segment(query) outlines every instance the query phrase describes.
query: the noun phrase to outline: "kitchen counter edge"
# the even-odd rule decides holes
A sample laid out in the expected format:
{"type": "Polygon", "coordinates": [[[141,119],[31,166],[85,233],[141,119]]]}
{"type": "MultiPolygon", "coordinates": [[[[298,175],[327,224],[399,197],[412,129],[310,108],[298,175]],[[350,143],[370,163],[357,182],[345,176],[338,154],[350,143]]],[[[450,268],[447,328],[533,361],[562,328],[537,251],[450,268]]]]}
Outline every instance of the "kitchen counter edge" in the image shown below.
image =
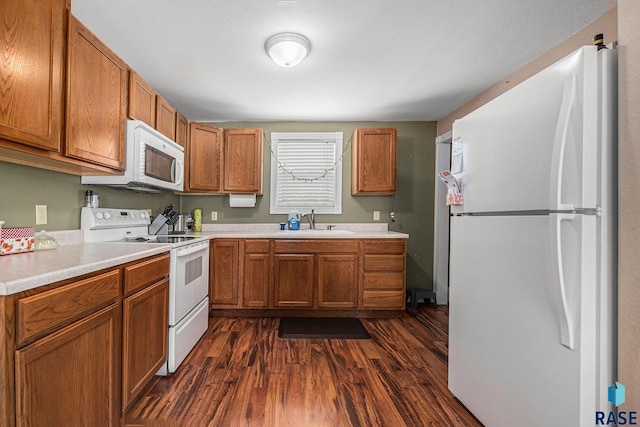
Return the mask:
{"type": "Polygon", "coordinates": [[[56,249],[0,256],[0,296],[7,296],[57,282],[80,276],[166,252],[171,250],[171,245],[114,243],[105,244],[101,243],[80,243],[60,246],[56,249]]]}

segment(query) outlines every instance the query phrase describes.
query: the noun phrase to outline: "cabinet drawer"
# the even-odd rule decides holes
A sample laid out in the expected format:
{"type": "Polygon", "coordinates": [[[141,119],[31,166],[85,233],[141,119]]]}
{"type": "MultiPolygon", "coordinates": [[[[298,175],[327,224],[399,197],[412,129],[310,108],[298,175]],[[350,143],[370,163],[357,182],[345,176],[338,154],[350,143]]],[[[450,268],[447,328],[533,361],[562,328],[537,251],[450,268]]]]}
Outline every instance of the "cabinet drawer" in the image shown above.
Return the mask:
{"type": "Polygon", "coordinates": [[[403,254],[405,251],[405,239],[381,239],[379,240],[364,240],[364,254],[403,254]]]}
{"type": "Polygon", "coordinates": [[[128,266],[124,270],[124,294],[126,295],[151,283],[155,282],[161,278],[169,274],[169,253],[144,260],[128,266]]]}
{"type": "Polygon", "coordinates": [[[17,340],[19,344],[23,343],[27,340],[40,334],[52,330],[58,326],[81,317],[89,313],[100,306],[115,300],[119,296],[120,280],[120,270],[114,270],[45,292],[18,300],[17,305],[17,340]]]}
{"type": "Polygon", "coordinates": [[[363,296],[363,308],[370,309],[395,309],[400,310],[404,309],[405,299],[405,295],[404,291],[364,291],[363,296]]]}
{"type": "Polygon", "coordinates": [[[275,253],[288,253],[292,254],[301,253],[357,253],[359,244],[358,240],[349,239],[315,240],[278,240],[275,241],[275,253]]]}
{"type": "Polygon", "coordinates": [[[364,255],[364,267],[365,271],[397,271],[401,272],[404,271],[405,261],[404,255],[364,255]]]}
{"type": "Polygon", "coordinates": [[[246,239],[245,242],[245,253],[269,253],[269,240],[265,240],[261,239],[260,240],[250,239],[246,239]]]}
{"type": "Polygon", "coordinates": [[[404,291],[405,281],[404,273],[389,273],[386,272],[382,273],[364,273],[364,290],[393,290],[404,291]]]}

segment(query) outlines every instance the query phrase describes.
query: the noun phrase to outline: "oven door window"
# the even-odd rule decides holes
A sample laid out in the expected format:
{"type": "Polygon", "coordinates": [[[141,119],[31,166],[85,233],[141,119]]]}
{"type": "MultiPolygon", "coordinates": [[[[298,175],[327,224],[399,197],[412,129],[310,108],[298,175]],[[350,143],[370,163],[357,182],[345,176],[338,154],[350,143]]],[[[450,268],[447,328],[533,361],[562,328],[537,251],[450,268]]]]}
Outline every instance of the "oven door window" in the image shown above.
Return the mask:
{"type": "Polygon", "coordinates": [[[145,175],[167,182],[174,183],[174,171],[175,159],[167,154],[155,148],[145,144],[145,175]]]}

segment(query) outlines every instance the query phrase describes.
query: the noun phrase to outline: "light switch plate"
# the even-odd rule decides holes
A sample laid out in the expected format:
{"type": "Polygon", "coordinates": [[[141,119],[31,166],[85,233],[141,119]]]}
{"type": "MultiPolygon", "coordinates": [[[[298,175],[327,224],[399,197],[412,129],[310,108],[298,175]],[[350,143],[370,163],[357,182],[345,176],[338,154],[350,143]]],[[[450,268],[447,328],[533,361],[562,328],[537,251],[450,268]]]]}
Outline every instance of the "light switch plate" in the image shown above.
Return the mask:
{"type": "Polygon", "coordinates": [[[380,219],[380,211],[374,211],[373,214],[373,220],[375,221],[379,221],[380,219]]]}
{"type": "Polygon", "coordinates": [[[211,221],[217,221],[217,213],[218,215],[217,211],[212,211],[211,214],[211,221]]]}

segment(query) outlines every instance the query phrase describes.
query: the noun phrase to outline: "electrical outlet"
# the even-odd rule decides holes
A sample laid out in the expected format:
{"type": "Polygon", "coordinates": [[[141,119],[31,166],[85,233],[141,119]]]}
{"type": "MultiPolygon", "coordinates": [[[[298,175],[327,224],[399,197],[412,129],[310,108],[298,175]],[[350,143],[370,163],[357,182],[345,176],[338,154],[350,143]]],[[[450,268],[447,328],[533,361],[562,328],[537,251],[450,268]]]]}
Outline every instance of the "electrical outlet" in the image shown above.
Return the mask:
{"type": "Polygon", "coordinates": [[[379,221],[380,219],[380,211],[374,211],[373,214],[373,220],[375,221],[379,221]]]}
{"type": "Polygon", "coordinates": [[[211,211],[211,221],[217,221],[217,217],[218,215],[217,211],[211,211]]]}
{"type": "Polygon", "coordinates": [[[36,210],[36,219],[35,224],[38,225],[43,225],[47,224],[47,205],[37,205],[35,206],[36,210]]]}

